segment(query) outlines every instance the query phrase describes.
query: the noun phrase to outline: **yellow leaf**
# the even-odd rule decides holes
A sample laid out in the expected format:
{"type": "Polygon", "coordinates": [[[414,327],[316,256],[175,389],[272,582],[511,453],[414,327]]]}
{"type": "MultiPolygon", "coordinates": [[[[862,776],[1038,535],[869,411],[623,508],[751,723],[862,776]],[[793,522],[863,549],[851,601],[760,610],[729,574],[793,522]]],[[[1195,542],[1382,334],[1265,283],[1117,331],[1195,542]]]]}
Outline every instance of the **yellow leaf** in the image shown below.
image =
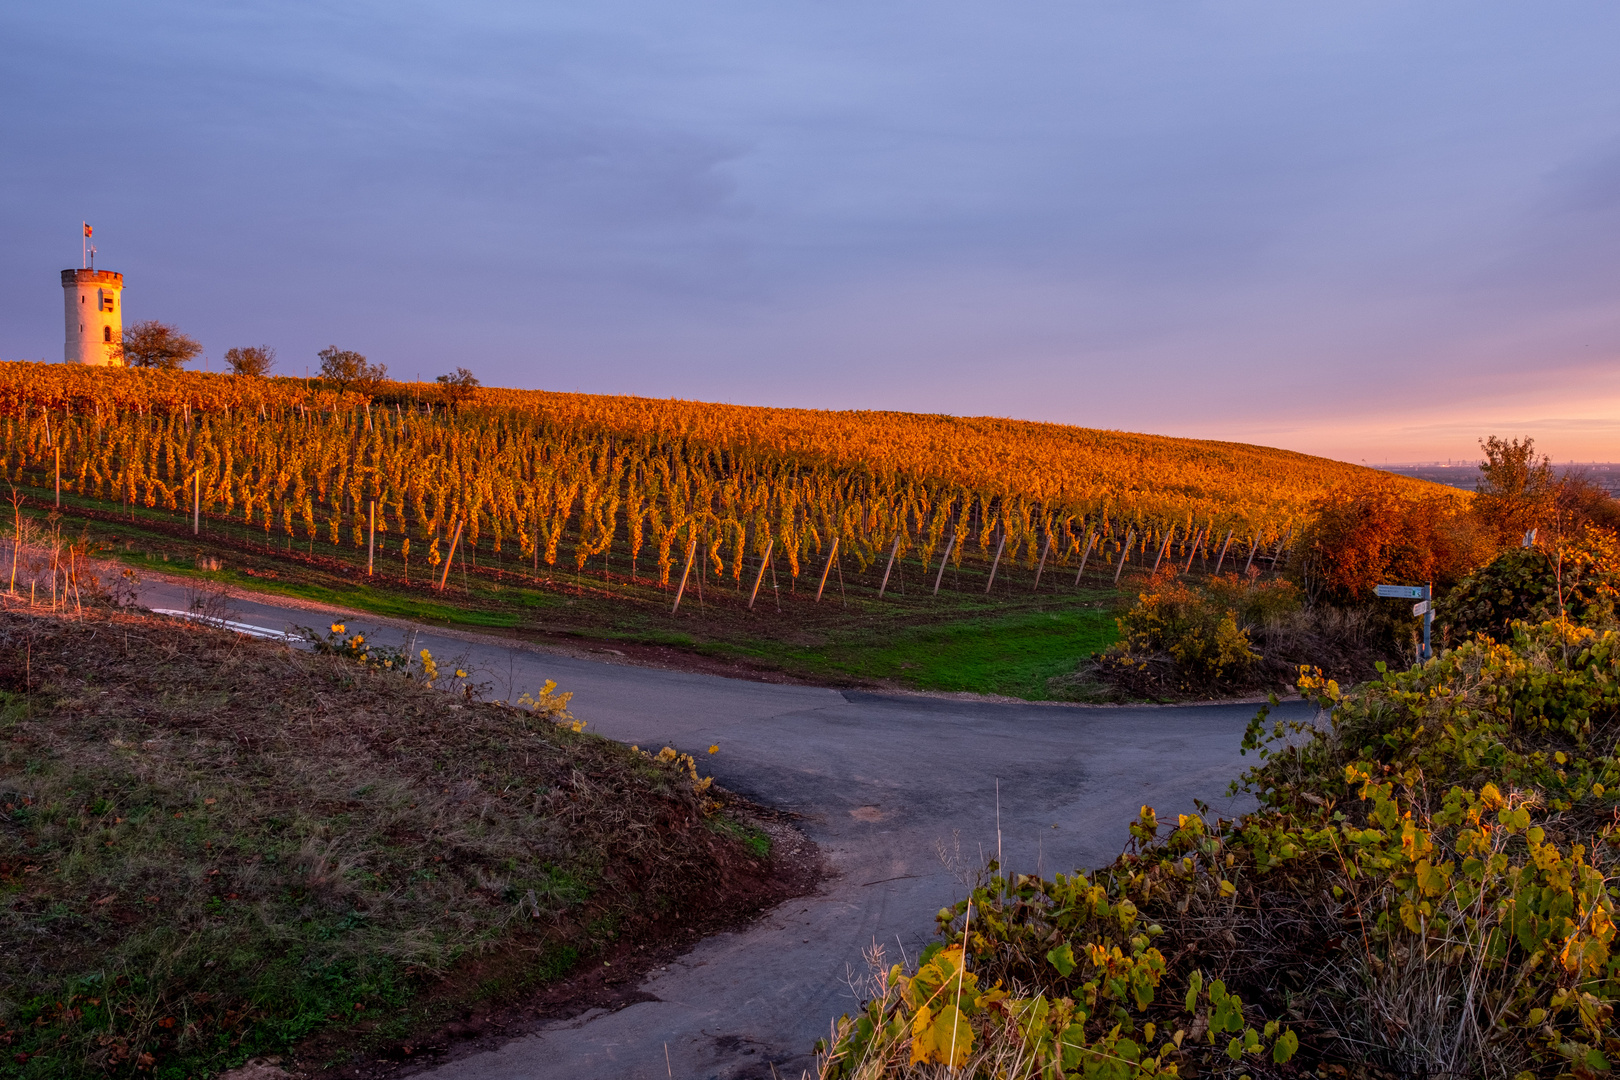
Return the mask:
{"type": "Polygon", "coordinates": [[[972,1048],[973,1034],[969,1021],[954,1005],[946,1004],[936,1013],[926,1005],[919,1006],[913,1019],[911,1064],[942,1063],[956,1069],[965,1064],[972,1048]]]}
{"type": "Polygon", "coordinates": [[[1438,896],[1444,892],[1448,883],[1453,864],[1448,862],[1438,867],[1433,866],[1426,860],[1421,860],[1416,867],[1416,879],[1421,890],[1427,895],[1438,896]]]}

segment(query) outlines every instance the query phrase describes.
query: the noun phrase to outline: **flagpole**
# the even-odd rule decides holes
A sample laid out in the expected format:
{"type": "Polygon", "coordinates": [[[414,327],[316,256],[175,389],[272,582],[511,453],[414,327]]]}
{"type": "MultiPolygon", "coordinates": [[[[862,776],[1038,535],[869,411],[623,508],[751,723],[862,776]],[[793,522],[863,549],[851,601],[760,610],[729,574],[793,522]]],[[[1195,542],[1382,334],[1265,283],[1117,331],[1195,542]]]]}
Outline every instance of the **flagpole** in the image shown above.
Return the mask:
{"type": "Polygon", "coordinates": [[[87,222],[82,222],[81,237],[81,269],[85,268],[87,264],[87,250],[88,226],[87,222]]]}

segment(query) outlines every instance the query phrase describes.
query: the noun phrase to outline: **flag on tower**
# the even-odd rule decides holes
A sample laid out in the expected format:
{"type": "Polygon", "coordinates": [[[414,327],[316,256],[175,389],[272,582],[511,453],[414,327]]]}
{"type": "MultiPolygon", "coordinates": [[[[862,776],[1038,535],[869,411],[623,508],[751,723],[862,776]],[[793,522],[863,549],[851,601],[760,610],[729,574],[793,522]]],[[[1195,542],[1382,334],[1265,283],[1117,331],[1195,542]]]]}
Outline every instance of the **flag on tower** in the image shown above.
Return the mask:
{"type": "Polygon", "coordinates": [[[93,235],[93,228],[87,224],[89,223],[84,223],[83,227],[84,231],[84,235],[87,239],[93,235]]]}

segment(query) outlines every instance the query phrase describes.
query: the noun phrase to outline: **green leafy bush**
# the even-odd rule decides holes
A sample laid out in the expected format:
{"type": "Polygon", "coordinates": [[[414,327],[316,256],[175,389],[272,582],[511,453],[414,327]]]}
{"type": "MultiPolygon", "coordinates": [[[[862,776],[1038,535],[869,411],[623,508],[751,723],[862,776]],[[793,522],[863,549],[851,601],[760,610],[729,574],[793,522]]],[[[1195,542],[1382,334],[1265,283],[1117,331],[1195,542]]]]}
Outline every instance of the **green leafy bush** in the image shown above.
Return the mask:
{"type": "MultiPolygon", "coordinates": [[[[945,948],[976,988],[953,999],[974,1040],[944,1044],[969,1077],[1332,1074],[1539,1077],[1607,1075],[1620,1049],[1613,1018],[1620,985],[1613,884],[1620,855],[1620,634],[1558,622],[1516,627],[1510,642],[1474,640],[1408,672],[1390,672],[1348,693],[1313,671],[1302,672],[1300,685],[1323,709],[1321,724],[1268,724],[1262,710],[1244,741],[1263,760],[1243,778],[1261,807],[1234,822],[1184,814],[1168,829],[1144,806],[1125,854],[1108,868],[1047,881],[990,868],[967,899],[939,914],[945,948]],[[1038,1015],[1059,1030],[1044,1051],[1025,1018],[1038,1015]]],[[[939,1044],[930,998],[894,969],[861,1018],[840,1021],[822,1076],[922,1076],[939,1044]]]]}
{"type": "Polygon", "coordinates": [[[1507,636],[1514,621],[1537,623],[1562,616],[1583,624],[1599,626],[1613,625],[1616,599],[1620,599],[1620,558],[1612,533],[1589,529],[1571,545],[1550,552],[1538,547],[1509,549],[1487,565],[1464,579],[1438,602],[1436,616],[1447,636],[1458,641],[1478,633],[1497,639],[1507,636]]]}

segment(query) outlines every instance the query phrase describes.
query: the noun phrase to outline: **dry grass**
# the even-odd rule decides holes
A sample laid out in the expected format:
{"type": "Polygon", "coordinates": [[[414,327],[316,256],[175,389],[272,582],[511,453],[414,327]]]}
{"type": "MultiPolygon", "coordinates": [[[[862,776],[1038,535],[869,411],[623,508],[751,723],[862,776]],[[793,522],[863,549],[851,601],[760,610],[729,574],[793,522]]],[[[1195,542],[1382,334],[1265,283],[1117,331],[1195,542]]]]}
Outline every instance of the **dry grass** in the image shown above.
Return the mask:
{"type": "Polygon", "coordinates": [[[677,921],[708,904],[727,876],[762,866],[741,842],[713,829],[687,779],[608,740],[554,726],[518,709],[464,702],[348,663],[167,620],[84,608],[81,614],[56,614],[6,598],[0,617],[0,1033],[8,1065],[23,1076],[198,1075],[334,1026],[359,1025],[375,1040],[398,1036],[426,1021],[413,1004],[457,966],[482,956],[506,987],[555,977],[612,937],[649,920],[677,921]]]}

